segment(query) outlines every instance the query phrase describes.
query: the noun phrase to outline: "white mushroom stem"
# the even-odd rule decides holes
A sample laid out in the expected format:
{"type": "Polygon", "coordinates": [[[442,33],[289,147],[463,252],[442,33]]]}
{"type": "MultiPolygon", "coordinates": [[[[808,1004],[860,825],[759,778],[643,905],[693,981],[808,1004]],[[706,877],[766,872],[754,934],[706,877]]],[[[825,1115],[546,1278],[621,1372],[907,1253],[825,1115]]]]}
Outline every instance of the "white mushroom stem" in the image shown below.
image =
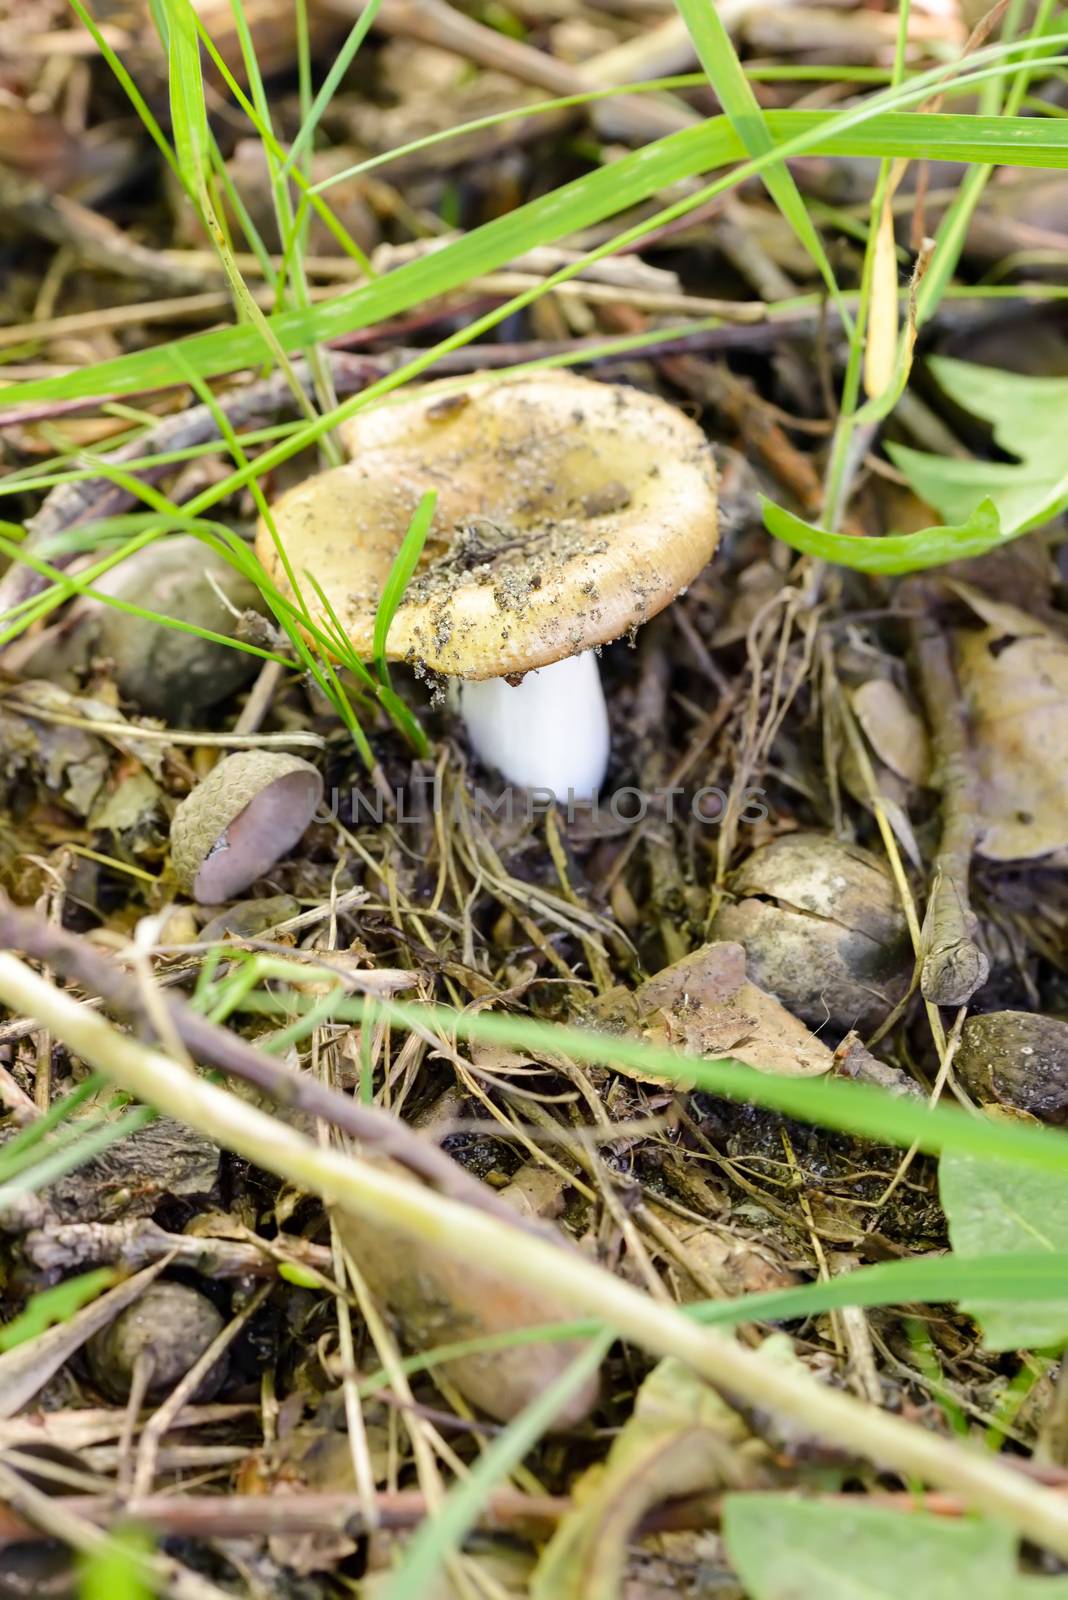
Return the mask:
{"type": "Polygon", "coordinates": [[[500,677],[460,684],[460,708],[474,752],[488,766],[495,768],[513,785],[550,792],[559,802],[593,799],[604,778],[609,754],[609,732],[607,711],[594,651],[587,651],[525,674],[517,686],[500,677]]]}

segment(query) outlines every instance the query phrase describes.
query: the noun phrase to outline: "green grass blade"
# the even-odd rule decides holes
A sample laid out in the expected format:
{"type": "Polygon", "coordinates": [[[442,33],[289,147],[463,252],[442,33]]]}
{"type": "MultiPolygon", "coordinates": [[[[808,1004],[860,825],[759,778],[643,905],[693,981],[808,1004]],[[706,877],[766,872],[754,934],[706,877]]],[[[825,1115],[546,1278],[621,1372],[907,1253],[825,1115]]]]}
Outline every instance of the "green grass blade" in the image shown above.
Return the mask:
{"type": "MultiPolygon", "coordinates": [[[[1053,1303],[1064,1301],[1068,1256],[1046,1252],[964,1258],[938,1254],[860,1267],[832,1279],[720,1300],[694,1302],[679,1308],[683,1314],[707,1326],[732,1328],[741,1324],[794,1322],[840,1309],[953,1304],[978,1298],[992,1304],[1012,1305],[1023,1301],[1053,1303]]],[[[410,1376],[444,1363],[523,1344],[564,1342],[596,1334],[599,1324],[593,1319],[574,1319],[442,1345],[407,1358],[401,1367],[410,1376]]],[[[383,1371],[361,1380],[361,1395],[369,1396],[390,1383],[389,1374],[383,1371]]]]}
{"type": "MultiPolygon", "coordinates": [[[[517,253],[593,225],[683,179],[745,158],[744,146],[724,117],[700,127],[685,129],[487,223],[438,251],[311,309],[282,313],[267,324],[274,339],[286,350],[314,341],[338,338],[404,312],[502,266],[517,253]]],[[[866,107],[833,114],[807,111],[769,113],[766,120],[778,152],[794,154],[817,146],[829,154],[996,162],[1062,169],[1068,166],[1068,120],[988,118],[942,114],[880,112],[865,119],[866,107]]],[[[0,405],[31,399],[51,400],[127,394],[175,383],[175,370],[165,347],[140,352],[60,377],[7,386],[0,391],[0,405]]],[[[180,341],[182,349],[194,370],[206,376],[257,363],[270,353],[259,327],[218,329],[180,341]]],[[[908,87],[913,99],[927,92],[919,79],[908,87]]],[[[754,161],[740,171],[747,176],[761,165],[754,161]]],[[[636,230],[637,238],[654,225],[651,221],[636,230]]],[[[684,211],[700,201],[699,195],[683,206],[684,211]]]]}
{"type": "Polygon", "coordinates": [[[600,1333],[577,1358],[490,1443],[467,1476],[454,1487],[434,1514],[425,1518],[407,1544],[399,1565],[381,1590],[381,1600],[425,1600],[440,1579],[448,1559],[455,1554],[477,1520],[484,1503],[493,1489],[518,1467],[548,1429],[570,1397],[598,1371],[611,1341],[611,1334],[600,1333]]]}
{"type": "MultiPolygon", "coordinates": [[[[726,115],[750,157],[762,157],[774,150],[774,142],[754,91],[743,70],[714,0],[676,0],[677,9],[685,22],[698,55],[726,115]]],[[[840,302],[838,284],[817,230],[791,173],[783,164],[770,165],[761,176],[768,191],[816,265],[833,298],[840,302]]],[[[849,329],[848,313],[843,309],[843,324],[849,329]]]]}
{"type": "MultiPolygon", "coordinates": [[[[916,1105],[872,1086],[825,1077],[813,1080],[764,1074],[732,1058],[700,1059],[636,1038],[608,1035],[586,1028],[497,1013],[466,1013],[447,1006],[377,1000],[377,1016],[405,1029],[434,1027],[445,1037],[470,1038],[538,1053],[543,1060],[561,1056],[580,1062],[633,1070],[741,1103],[764,1107],[815,1124],[906,1148],[914,1144],[931,1155],[950,1150],[996,1160],[1017,1161],[1035,1169],[1063,1174],[1068,1160],[1068,1135],[1058,1130],[999,1122],[949,1106],[916,1105]]],[[[285,995],[249,994],[242,1007],[261,1016],[307,1008],[308,997],[292,990],[285,995]]],[[[351,997],[339,1003],[335,1015],[339,1020],[361,1021],[364,1003],[351,997]]]]}
{"type": "Polygon", "coordinates": [[[281,175],[285,178],[310,146],[323,115],[376,19],[383,0],[371,0],[354,25],[334,61],[291,147],[281,175]]]}
{"type": "Polygon", "coordinates": [[[437,491],[431,490],[424,494],[415,511],[393,563],[377,607],[374,627],[373,648],[376,665],[381,681],[388,685],[389,675],[385,653],[389,631],[404,594],[421,557],[434,515],[437,501],[437,491]]]}
{"type": "Polygon", "coordinates": [[[22,1313],[0,1328],[0,1352],[5,1352],[38,1336],[52,1326],[66,1322],[79,1310],[116,1282],[118,1274],[114,1267],[104,1267],[80,1274],[32,1296],[22,1313]]]}

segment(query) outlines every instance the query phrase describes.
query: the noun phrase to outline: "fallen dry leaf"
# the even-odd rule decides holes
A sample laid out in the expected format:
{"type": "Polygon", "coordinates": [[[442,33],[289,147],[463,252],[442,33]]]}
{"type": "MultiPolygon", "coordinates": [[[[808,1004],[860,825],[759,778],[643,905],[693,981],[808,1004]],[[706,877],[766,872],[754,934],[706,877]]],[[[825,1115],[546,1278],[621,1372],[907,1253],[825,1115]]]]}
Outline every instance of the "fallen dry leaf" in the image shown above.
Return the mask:
{"type": "MultiPolygon", "coordinates": [[[[474,1261],[460,1259],[376,1222],[371,1224],[339,1210],[333,1214],[340,1238],[372,1290],[388,1307],[399,1328],[402,1343],[410,1350],[421,1351],[487,1335],[503,1334],[569,1318],[571,1310],[550,1295],[516,1286],[474,1261]]],[[[585,1349],[584,1341],[562,1343],[527,1344],[465,1356],[444,1365],[443,1371],[467,1399],[492,1416],[506,1422],[541,1394],[585,1349]]],[[[574,1394],[553,1425],[562,1431],[581,1422],[598,1400],[598,1383],[595,1377],[574,1394]]],[[[545,1223],[539,1225],[545,1232],[555,1232],[545,1223]]],[[[517,1233],[517,1250],[521,1249],[522,1236],[517,1233]]]]}
{"type": "Polygon", "coordinates": [[[970,720],[982,818],[977,851],[988,859],[1007,861],[1047,856],[1068,849],[1068,813],[1063,802],[1068,780],[1068,641],[1038,619],[1013,606],[997,602],[967,584],[953,584],[953,589],[986,624],[982,629],[958,629],[953,637],[957,669],[970,720]]]}
{"type": "Polygon", "coordinates": [[[760,1450],[740,1416],[681,1362],[669,1358],[661,1362],[643,1382],[633,1413],[614,1442],[604,1465],[593,1469],[578,1487],[576,1508],[563,1518],[539,1562],[530,1587],[531,1600],[617,1600],[624,1574],[629,1541],[646,1512],[665,1501],[720,1489],[752,1487],[760,1472],[760,1450]]]}
{"type": "MultiPolygon", "coordinates": [[[[650,978],[634,992],[618,986],[597,999],[584,1019],[588,1024],[617,1029],[709,1059],[731,1056],[763,1072],[792,1076],[817,1076],[830,1071],[833,1053],[776,999],[747,980],[745,951],[740,944],[726,941],[705,945],[650,978]]],[[[640,1081],[663,1082],[629,1068],[617,1067],[616,1071],[640,1081]]]]}
{"type": "Polygon", "coordinates": [[[907,783],[920,786],[927,784],[930,776],[931,756],[926,728],[917,711],[889,678],[871,678],[852,691],[851,703],[858,722],[879,760],[897,776],[907,783]]]}

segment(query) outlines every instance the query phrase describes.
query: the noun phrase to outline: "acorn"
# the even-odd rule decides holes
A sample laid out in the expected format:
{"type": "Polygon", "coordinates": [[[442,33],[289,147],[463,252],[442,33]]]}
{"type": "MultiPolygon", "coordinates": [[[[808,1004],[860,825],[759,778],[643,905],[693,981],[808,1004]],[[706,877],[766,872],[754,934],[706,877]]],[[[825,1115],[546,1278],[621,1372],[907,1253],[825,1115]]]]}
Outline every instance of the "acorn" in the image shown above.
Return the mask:
{"type": "MultiPolygon", "coordinates": [[[[150,1402],[162,1399],[181,1380],[219,1334],[224,1326],[220,1313],[201,1293],[178,1282],[156,1282],[149,1286],[137,1302],[127,1308],[88,1341],[85,1355],[94,1384],[112,1400],[124,1404],[136,1384],[143,1387],[143,1397],[150,1402]]],[[[198,1386],[195,1398],[201,1401],[209,1399],[219,1390],[227,1372],[225,1354],[215,1363],[198,1386]]]]}
{"type": "Polygon", "coordinates": [[[1048,1123],[1061,1124],[1068,1120],[1068,1022],[1031,1012],[1001,1011],[973,1016],[966,1021],[953,1065],[959,1080],[981,1105],[994,1105],[1029,1114],[1048,1123]]]}
{"type": "Polygon", "coordinates": [[[757,986],[775,995],[787,1008],[813,1028],[872,1031],[906,994],[914,965],[907,927],[892,878],[877,857],[857,846],[814,832],[788,834],[754,851],[728,880],[735,901],[720,908],[712,924],[713,938],[740,943],[745,949],[749,976],[757,986]]]}
{"type": "Polygon", "coordinates": [[[298,842],[313,817],[324,792],[321,776],[312,765],[294,756],[263,750],[250,750],[228,756],[179,804],[172,822],[170,844],[173,869],[180,888],[202,903],[218,903],[233,898],[267,871],[298,842]]]}

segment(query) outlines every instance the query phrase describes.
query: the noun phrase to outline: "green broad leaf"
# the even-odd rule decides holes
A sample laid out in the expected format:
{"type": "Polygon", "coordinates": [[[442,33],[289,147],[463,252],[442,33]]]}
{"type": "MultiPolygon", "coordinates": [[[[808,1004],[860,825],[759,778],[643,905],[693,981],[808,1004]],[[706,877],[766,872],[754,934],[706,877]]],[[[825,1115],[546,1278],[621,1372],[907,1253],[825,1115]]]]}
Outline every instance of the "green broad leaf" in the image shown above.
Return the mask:
{"type": "Polygon", "coordinates": [[[723,1529],[727,1550],[751,1600],[873,1600],[957,1600],[968,1594],[987,1600],[1018,1600],[1015,1540],[1008,1528],[976,1520],[953,1521],[924,1513],[872,1507],[840,1498],[833,1503],[808,1502],[783,1494],[729,1494],[724,1503],[723,1529]]]}
{"type": "Polygon", "coordinates": [[[866,538],[834,533],[801,519],[767,499],[762,500],[764,525],[772,535],[799,552],[856,570],[880,575],[899,575],[936,567],[952,561],[980,555],[1012,538],[1004,532],[993,500],[986,498],[960,524],[932,527],[912,533],[866,538]]]}
{"type": "Polygon", "coordinates": [[[945,458],[891,442],[886,447],[896,466],[904,473],[915,492],[950,523],[968,520],[980,501],[995,506],[1006,537],[1013,537],[1052,519],[1068,506],[1068,429],[1064,426],[1068,407],[1068,378],[1031,377],[948,358],[932,358],[929,367],[945,393],[959,406],[992,425],[995,443],[1018,460],[1011,463],[973,459],[945,458]]]}
{"type": "Polygon", "coordinates": [[[40,1335],[50,1327],[68,1321],[83,1307],[115,1283],[119,1273],[109,1267],[87,1272],[34,1295],[20,1315],[0,1327],[0,1352],[5,1352],[40,1335]]]}
{"type": "MultiPolygon", "coordinates": [[[[1029,1170],[1012,1163],[982,1159],[957,1152],[945,1152],[940,1161],[940,1190],[955,1255],[960,1259],[992,1252],[1048,1252],[1058,1256],[1068,1249],[1068,1158],[1061,1172],[1029,1170]]],[[[968,1297],[962,1306],[982,1327],[985,1347],[992,1350],[1059,1347],[1068,1342],[1068,1277],[1063,1300],[1051,1303],[1020,1300],[1008,1304],[968,1297]]]]}

